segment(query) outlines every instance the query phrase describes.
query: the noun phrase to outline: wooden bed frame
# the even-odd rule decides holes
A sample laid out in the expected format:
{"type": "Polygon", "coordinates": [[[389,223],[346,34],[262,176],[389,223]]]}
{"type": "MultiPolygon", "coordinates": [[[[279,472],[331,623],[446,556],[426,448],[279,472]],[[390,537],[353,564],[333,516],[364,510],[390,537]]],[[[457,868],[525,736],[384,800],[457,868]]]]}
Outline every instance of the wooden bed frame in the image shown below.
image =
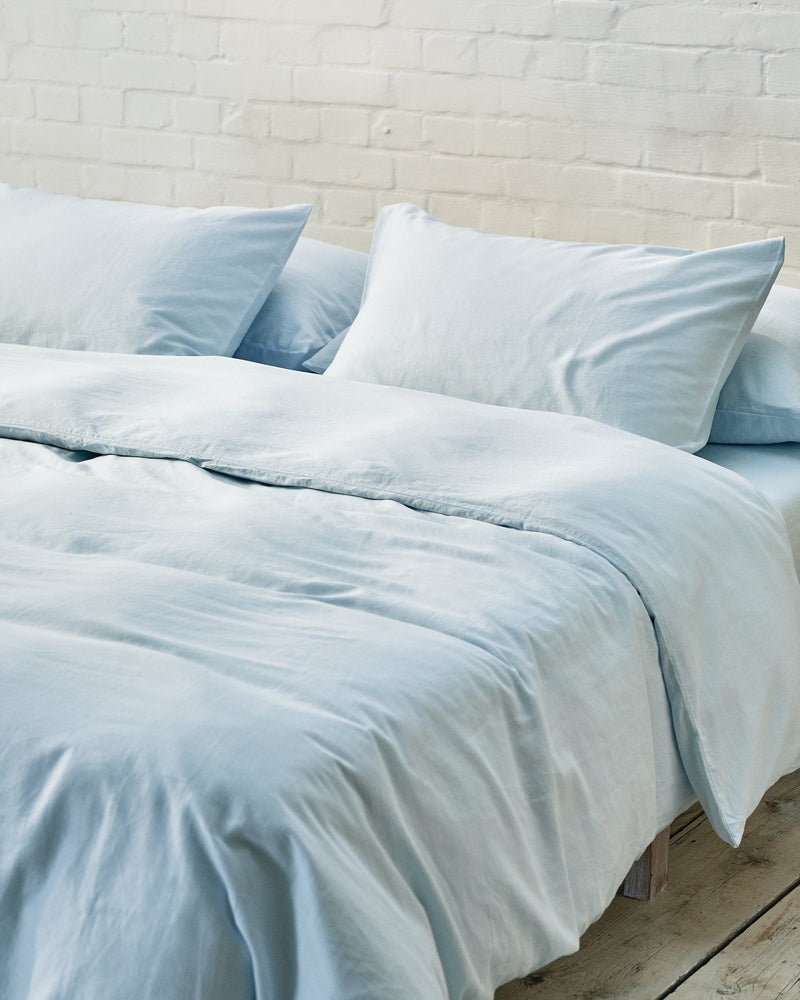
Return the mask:
{"type": "Polygon", "coordinates": [[[670,828],[666,827],[658,834],[631,868],[622,885],[620,891],[623,896],[644,901],[650,900],[666,886],[668,875],[668,856],[670,828]]]}

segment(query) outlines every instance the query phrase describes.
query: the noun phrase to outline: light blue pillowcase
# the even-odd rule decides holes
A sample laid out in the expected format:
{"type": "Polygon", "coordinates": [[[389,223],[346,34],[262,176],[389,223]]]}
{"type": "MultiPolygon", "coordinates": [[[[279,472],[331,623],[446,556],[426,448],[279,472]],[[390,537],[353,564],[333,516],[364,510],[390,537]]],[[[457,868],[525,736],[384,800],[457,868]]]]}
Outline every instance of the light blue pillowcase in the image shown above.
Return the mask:
{"type": "Polygon", "coordinates": [[[164,207],[63,196],[0,184],[0,341],[56,348],[142,354],[232,355],[275,284],[307,220],[311,205],[298,205],[266,210],[226,207],[204,209],[164,207]]]}
{"type": "Polygon", "coordinates": [[[369,254],[301,236],[272,292],[251,325],[235,355],[238,358],[290,369],[320,371],[318,365],[308,363],[341,331],[352,323],[360,305],[369,254]]]}
{"type": "Polygon", "coordinates": [[[349,330],[349,327],[345,327],[331,340],[322,348],[307,359],[304,363],[304,368],[309,371],[321,374],[325,372],[331,364],[343,341],[349,330]]]}
{"type": "Polygon", "coordinates": [[[776,239],[698,252],[665,247],[586,244],[495,235],[445,224],[411,204],[385,207],[376,226],[362,306],[325,376],[396,385],[507,406],[555,411],[589,417],[688,451],[698,451],[707,441],[720,389],[728,376],[783,261],[784,241],[776,239]]]}
{"type": "Polygon", "coordinates": [[[769,444],[787,442],[800,442],[800,290],[776,285],[772,289],[739,357],[721,391],[710,434],[710,442],[720,444],[769,444]]]}

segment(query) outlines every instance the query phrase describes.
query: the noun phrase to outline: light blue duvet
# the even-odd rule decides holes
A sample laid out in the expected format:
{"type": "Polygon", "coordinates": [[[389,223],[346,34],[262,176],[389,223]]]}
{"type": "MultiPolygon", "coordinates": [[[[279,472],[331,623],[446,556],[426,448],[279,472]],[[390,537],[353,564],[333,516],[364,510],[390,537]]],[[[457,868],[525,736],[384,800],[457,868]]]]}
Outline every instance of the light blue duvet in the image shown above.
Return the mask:
{"type": "Polygon", "coordinates": [[[631,862],[686,794],[683,768],[720,834],[736,843],[746,817],[771,781],[800,763],[800,593],[781,517],[742,479],[703,460],[584,419],[500,408],[404,390],[330,380],[226,359],[106,356],[0,345],[0,998],[24,1000],[488,1000],[496,986],[577,947],[579,933],[604,909],[631,862]]]}

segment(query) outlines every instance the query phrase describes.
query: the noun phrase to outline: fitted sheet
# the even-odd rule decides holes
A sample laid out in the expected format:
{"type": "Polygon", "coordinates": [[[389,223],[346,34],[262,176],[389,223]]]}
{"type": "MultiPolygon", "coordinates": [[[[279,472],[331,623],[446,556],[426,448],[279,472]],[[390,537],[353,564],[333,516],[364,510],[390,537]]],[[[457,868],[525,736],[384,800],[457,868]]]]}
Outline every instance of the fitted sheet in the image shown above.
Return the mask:
{"type": "Polygon", "coordinates": [[[703,458],[739,474],[749,481],[779,510],[785,520],[797,570],[800,575],[800,444],[790,442],[766,445],[709,445],[697,454],[703,458]]]}

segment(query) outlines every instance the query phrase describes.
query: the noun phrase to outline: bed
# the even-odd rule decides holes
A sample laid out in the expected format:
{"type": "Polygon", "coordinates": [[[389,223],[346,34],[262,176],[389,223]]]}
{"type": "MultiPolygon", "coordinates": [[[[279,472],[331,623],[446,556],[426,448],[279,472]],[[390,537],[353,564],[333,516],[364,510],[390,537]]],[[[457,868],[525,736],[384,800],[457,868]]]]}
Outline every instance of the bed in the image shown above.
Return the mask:
{"type": "MultiPolygon", "coordinates": [[[[369,260],[302,239],[308,205],[268,211],[148,209],[4,189],[0,213],[14,238],[0,264],[14,279],[0,289],[0,613],[3,653],[0,671],[0,995],[11,1000],[284,998],[486,1000],[497,986],[573,949],[653,836],[698,796],[718,833],[734,844],[767,786],[800,763],[800,591],[787,524],[759,477],[743,478],[735,457],[775,446],[729,438],[785,433],[796,417],[782,405],[744,405],[743,394],[765,384],[737,368],[752,352],[754,321],[797,308],[770,290],[783,255],[780,240],[703,254],[514,240],[448,227],[408,205],[385,210],[369,260]],[[530,284],[538,273],[543,336],[538,373],[519,379],[520,341],[477,355],[488,317],[519,330],[519,259],[530,284]],[[568,316],[583,323],[580,355],[556,342],[568,316]],[[315,357],[350,326],[324,376],[314,374],[315,357]],[[514,367],[515,375],[493,401],[478,396],[514,367]],[[607,341],[622,315],[629,338],[624,351],[607,341]],[[665,344],[678,340],[680,356],[665,367],[665,344]]],[[[773,356],[756,345],[760,368],[773,356]]]]}

